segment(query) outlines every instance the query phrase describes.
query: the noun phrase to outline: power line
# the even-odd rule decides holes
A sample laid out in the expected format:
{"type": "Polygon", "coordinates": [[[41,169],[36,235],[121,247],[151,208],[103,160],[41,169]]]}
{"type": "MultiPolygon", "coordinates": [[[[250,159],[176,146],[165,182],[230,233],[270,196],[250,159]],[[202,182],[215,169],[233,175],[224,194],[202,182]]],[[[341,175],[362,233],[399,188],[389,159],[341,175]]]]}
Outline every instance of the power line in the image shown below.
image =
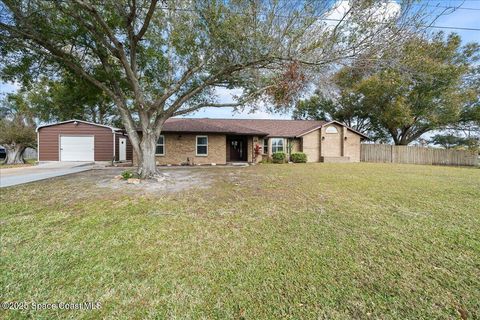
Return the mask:
{"type": "MultiPolygon", "coordinates": [[[[447,26],[429,25],[417,25],[416,27],[430,28],[439,29],[453,30],[474,31],[480,31],[480,28],[466,27],[447,26]]],[[[349,19],[344,19],[326,18],[323,16],[319,16],[312,15],[308,16],[296,16],[302,18],[316,18],[317,20],[324,21],[345,22],[349,22],[349,19]]],[[[175,11],[196,12],[196,10],[183,8],[176,8],[160,7],[161,9],[175,11]]],[[[283,18],[292,18],[285,15],[274,15],[272,16],[283,18]]],[[[389,23],[383,22],[376,22],[379,24],[389,25],[389,23]]],[[[241,14],[247,15],[245,12],[241,14]]],[[[415,26],[413,25],[406,25],[409,26],[415,26]]]]}
{"type": "Polygon", "coordinates": [[[480,31],[480,28],[463,27],[445,26],[438,26],[433,25],[429,26],[424,26],[422,27],[429,28],[443,29],[456,30],[473,31],[480,31]]]}
{"type": "Polygon", "coordinates": [[[476,11],[480,11],[480,8],[463,7],[459,6],[447,6],[429,5],[423,5],[419,3],[414,5],[421,6],[429,7],[433,8],[446,9],[460,10],[476,11]]]}

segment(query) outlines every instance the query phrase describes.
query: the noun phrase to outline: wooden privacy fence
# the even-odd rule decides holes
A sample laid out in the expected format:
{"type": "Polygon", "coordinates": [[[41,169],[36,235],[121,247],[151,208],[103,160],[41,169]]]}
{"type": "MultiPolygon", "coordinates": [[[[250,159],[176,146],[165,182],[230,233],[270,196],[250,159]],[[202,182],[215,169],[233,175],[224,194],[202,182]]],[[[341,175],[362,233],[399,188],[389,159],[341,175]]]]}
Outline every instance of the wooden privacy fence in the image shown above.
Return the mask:
{"type": "Polygon", "coordinates": [[[398,163],[411,164],[443,165],[464,166],[474,166],[478,165],[478,156],[475,152],[460,150],[440,149],[411,146],[401,146],[381,144],[361,144],[361,162],[368,162],[398,163]]]}

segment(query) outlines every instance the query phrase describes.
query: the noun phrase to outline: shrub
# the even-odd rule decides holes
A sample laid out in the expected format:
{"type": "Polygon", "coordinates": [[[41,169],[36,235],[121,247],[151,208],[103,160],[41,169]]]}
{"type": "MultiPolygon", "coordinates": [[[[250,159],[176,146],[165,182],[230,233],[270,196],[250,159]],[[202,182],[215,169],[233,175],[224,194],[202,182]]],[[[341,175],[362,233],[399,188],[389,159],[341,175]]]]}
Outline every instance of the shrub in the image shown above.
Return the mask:
{"type": "Polygon", "coordinates": [[[123,178],[125,180],[129,179],[134,177],[134,173],[132,171],[128,170],[121,172],[122,179],[123,178]]]}
{"type": "Polygon", "coordinates": [[[268,164],[272,163],[272,159],[269,157],[265,155],[263,155],[262,158],[262,160],[258,163],[263,164],[268,164]]]}
{"type": "Polygon", "coordinates": [[[295,163],[306,163],[307,161],[307,155],[305,153],[301,152],[294,152],[296,153],[292,153],[290,157],[290,160],[295,163]]]}
{"type": "Polygon", "coordinates": [[[272,154],[272,159],[274,163],[284,163],[286,158],[286,154],[283,152],[276,152],[272,154]]]}

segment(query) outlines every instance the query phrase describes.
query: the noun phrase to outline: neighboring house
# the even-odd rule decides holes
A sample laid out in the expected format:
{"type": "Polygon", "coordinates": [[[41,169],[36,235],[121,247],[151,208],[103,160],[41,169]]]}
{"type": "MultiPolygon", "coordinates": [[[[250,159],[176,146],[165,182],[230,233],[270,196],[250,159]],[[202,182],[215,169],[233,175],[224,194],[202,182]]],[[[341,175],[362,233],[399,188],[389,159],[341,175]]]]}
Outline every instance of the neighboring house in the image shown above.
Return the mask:
{"type": "MultiPolygon", "coordinates": [[[[309,162],[360,162],[360,140],[368,137],[336,121],[282,120],[252,119],[213,119],[171,118],[165,122],[162,132],[157,144],[157,164],[161,165],[196,164],[223,164],[231,162],[257,162],[269,157],[275,152],[283,151],[288,154],[295,152],[305,152],[309,162]],[[258,149],[259,155],[254,151],[258,149]]],[[[136,160],[134,154],[134,165],[136,160]]]]}
{"type": "MultiPolygon", "coordinates": [[[[275,152],[284,152],[288,154],[295,152],[306,152],[308,162],[360,162],[360,141],[366,136],[335,121],[284,120],[242,119],[211,119],[171,118],[165,122],[156,150],[156,160],[158,165],[203,164],[224,164],[234,162],[257,162],[270,157],[275,152]]],[[[108,126],[77,120],[71,120],[38,127],[38,161],[121,161],[132,160],[136,165],[136,158],[129,140],[124,130],[108,126]]]]}
{"type": "Polygon", "coordinates": [[[75,119],[67,121],[37,127],[37,143],[38,161],[123,161],[132,160],[132,147],[128,138],[124,130],[105,125],[97,124],[75,119]]]}

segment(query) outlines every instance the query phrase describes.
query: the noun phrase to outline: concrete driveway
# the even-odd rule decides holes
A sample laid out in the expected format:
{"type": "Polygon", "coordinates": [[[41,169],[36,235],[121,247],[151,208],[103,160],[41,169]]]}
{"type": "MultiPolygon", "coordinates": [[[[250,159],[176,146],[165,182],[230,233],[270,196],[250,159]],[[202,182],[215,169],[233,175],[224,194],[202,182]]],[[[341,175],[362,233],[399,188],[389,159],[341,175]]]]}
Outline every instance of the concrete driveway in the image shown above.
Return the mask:
{"type": "Polygon", "coordinates": [[[43,163],[35,166],[27,167],[12,168],[0,169],[0,187],[7,187],[31,182],[80,172],[89,170],[93,168],[94,163],[90,162],[53,162],[49,163],[43,163]]]}

